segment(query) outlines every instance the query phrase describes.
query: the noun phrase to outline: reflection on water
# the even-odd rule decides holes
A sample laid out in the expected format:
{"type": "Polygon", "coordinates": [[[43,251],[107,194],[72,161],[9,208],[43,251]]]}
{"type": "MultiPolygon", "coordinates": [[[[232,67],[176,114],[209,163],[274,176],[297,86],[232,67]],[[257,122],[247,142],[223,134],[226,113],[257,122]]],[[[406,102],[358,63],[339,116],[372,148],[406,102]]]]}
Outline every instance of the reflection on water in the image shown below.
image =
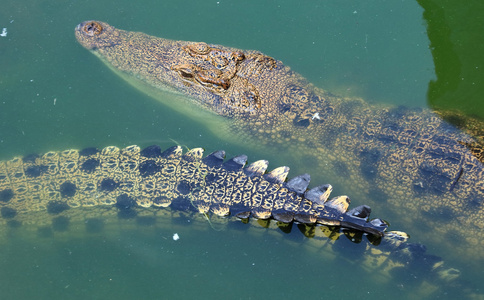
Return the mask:
{"type": "Polygon", "coordinates": [[[437,80],[432,80],[429,84],[427,95],[430,106],[437,110],[459,110],[468,115],[484,119],[484,105],[482,99],[484,92],[484,74],[482,70],[484,66],[484,59],[482,55],[484,51],[484,45],[477,29],[484,27],[484,21],[482,17],[482,9],[484,9],[484,3],[475,0],[467,2],[464,6],[457,1],[445,1],[419,0],[418,3],[425,9],[423,16],[426,22],[428,35],[436,72],[437,80]],[[467,22],[460,22],[463,18],[467,22]]]}
{"type": "Polygon", "coordinates": [[[368,243],[366,238],[356,244],[354,239],[342,236],[334,242],[318,232],[313,239],[305,238],[296,227],[288,234],[275,229],[235,222],[211,223],[200,219],[169,217],[161,219],[155,224],[143,224],[134,220],[112,220],[106,216],[103,230],[86,234],[83,223],[73,223],[64,231],[54,231],[49,234],[29,233],[28,228],[14,230],[3,250],[0,265],[5,272],[0,273],[2,297],[6,299],[65,297],[70,299],[115,297],[121,299],[130,299],[139,297],[154,298],[184,299],[189,297],[254,299],[280,297],[285,298],[307,297],[316,298],[336,297],[370,299],[380,298],[390,295],[398,299],[432,296],[456,296],[462,292],[460,288],[439,283],[439,291],[435,291],[438,278],[428,274],[426,267],[399,268],[392,263],[381,262],[383,247],[373,247],[374,254],[367,252],[368,243]],[[178,241],[173,238],[174,234],[179,236],[178,241]],[[382,264],[379,268],[372,265],[382,264]],[[28,283],[29,289],[23,288],[28,283]]]}
{"type": "Polygon", "coordinates": [[[481,145],[484,144],[484,105],[482,99],[484,92],[484,76],[482,70],[484,66],[484,60],[481,54],[484,50],[483,43],[477,42],[481,39],[476,34],[476,28],[482,28],[484,24],[481,11],[484,7],[482,1],[470,1],[466,7],[455,1],[445,1],[419,0],[419,4],[425,9],[423,16],[426,22],[428,35],[436,72],[437,80],[430,80],[427,95],[429,105],[438,112],[446,120],[478,139],[481,145]],[[466,18],[466,22],[457,21],[462,18],[466,18]]]}

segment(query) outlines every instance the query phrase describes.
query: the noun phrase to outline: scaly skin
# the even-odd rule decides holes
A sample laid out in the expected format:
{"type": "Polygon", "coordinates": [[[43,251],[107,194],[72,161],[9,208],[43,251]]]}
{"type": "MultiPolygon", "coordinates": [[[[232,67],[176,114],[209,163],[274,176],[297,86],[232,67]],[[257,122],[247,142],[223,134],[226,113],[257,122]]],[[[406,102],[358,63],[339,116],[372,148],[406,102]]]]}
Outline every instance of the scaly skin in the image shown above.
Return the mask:
{"type": "Polygon", "coordinates": [[[375,205],[384,205],[408,224],[407,231],[416,233],[427,242],[452,250],[455,255],[483,259],[484,231],[483,199],[484,195],[483,165],[479,158],[480,149],[475,140],[442,120],[439,116],[425,109],[416,109],[376,107],[360,100],[339,98],[315,87],[282,63],[256,51],[247,51],[216,45],[162,39],[141,33],[119,30],[103,22],[90,21],[79,24],[75,32],[79,42],[98,56],[112,69],[152,87],[185,95],[190,103],[210,111],[227,121],[214,131],[265,149],[288,153],[288,157],[306,162],[312,173],[324,174],[325,179],[337,182],[348,193],[366,196],[365,201],[375,205]]]}
{"type": "Polygon", "coordinates": [[[358,244],[361,254],[356,256],[354,263],[363,267],[374,280],[385,281],[399,278],[392,275],[400,273],[421,274],[422,279],[416,292],[427,296],[435,292],[441,284],[460,286],[458,270],[445,267],[439,257],[426,254],[424,246],[405,242],[409,236],[401,232],[385,232],[387,225],[379,219],[368,220],[370,210],[369,206],[360,206],[347,211],[349,200],[345,195],[328,200],[331,189],[331,185],[322,185],[308,191],[309,175],[302,175],[285,182],[288,171],[288,167],[279,167],[266,174],[267,161],[258,161],[244,167],[247,157],[242,155],[224,161],[224,151],[217,151],[205,157],[201,148],[195,148],[183,154],[179,145],[163,151],[157,146],[151,146],[142,150],[137,146],[130,146],[123,149],[111,146],[101,149],[68,150],[28,156],[0,162],[0,242],[7,241],[10,236],[32,235],[43,238],[53,236],[57,239],[83,237],[99,233],[116,232],[131,229],[138,224],[163,229],[171,229],[178,218],[189,220],[193,230],[206,228],[208,224],[220,228],[237,218],[227,218],[229,214],[243,217],[252,232],[260,235],[261,229],[270,228],[270,235],[282,231],[289,232],[293,225],[293,219],[299,223],[297,227],[310,239],[296,246],[305,248],[326,259],[334,258],[353,260],[338,253],[338,238],[343,235],[358,244]],[[133,219],[137,222],[123,222],[118,219],[133,219]],[[340,230],[341,227],[358,230],[340,230]]]}
{"type": "Polygon", "coordinates": [[[170,207],[174,210],[185,211],[195,211],[205,214],[212,213],[223,218],[230,215],[247,218],[251,215],[261,220],[272,218],[285,223],[297,222],[305,224],[322,224],[356,229],[380,237],[384,235],[387,224],[379,219],[367,222],[371,209],[367,206],[360,206],[348,212],[349,200],[346,195],[328,199],[333,187],[326,184],[307,191],[310,178],[308,174],[299,176],[284,184],[289,168],[280,166],[266,175],[267,161],[258,161],[244,168],[247,156],[238,156],[224,163],[224,151],[217,151],[202,159],[203,149],[195,148],[183,155],[181,147],[173,147],[163,152],[158,146],[151,146],[141,151],[138,146],[131,146],[121,150],[116,147],[107,147],[100,151],[91,147],[82,151],[72,150],[47,153],[41,156],[30,156],[0,163],[0,195],[2,224],[14,223],[21,224],[26,222],[42,224],[30,215],[34,212],[45,211],[54,216],[69,209],[103,206],[114,206],[119,209],[120,217],[133,217],[137,214],[131,208],[140,207],[147,208],[154,207],[163,208],[170,207]]]}

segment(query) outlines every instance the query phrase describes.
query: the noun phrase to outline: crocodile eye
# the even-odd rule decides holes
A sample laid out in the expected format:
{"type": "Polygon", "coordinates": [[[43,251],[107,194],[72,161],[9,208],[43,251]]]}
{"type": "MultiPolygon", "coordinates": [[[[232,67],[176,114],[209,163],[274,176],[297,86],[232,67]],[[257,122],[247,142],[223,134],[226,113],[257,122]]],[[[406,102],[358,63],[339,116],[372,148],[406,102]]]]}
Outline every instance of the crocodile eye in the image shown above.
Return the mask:
{"type": "Polygon", "coordinates": [[[190,50],[194,52],[196,53],[194,54],[204,55],[209,53],[211,49],[206,43],[201,42],[195,44],[189,45],[190,50]]]}
{"type": "Polygon", "coordinates": [[[88,22],[83,26],[83,30],[87,35],[91,36],[98,35],[102,32],[103,28],[101,24],[97,22],[93,21],[89,22],[88,22]]]}

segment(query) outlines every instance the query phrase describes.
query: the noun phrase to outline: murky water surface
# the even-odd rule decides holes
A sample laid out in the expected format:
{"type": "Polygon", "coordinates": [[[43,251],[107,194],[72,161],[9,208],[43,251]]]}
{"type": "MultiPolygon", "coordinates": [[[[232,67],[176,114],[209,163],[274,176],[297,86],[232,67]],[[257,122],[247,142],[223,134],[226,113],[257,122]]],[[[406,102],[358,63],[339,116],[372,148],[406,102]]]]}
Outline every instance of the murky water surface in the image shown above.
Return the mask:
{"type": "MultiPolygon", "coordinates": [[[[172,39],[203,41],[247,49],[256,49],[280,60],[305,76],[316,85],[340,95],[362,97],[368,101],[410,106],[439,106],[438,99],[427,99],[429,82],[438,79],[435,67],[422,6],[431,11],[432,1],[375,1],[371,3],[317,1],[305,4],[293,1],[163,1],[157,4],[141,1],[117,1],[115,6],[109,1],[6,1],[1,4],[0,28],[6,28],[0,39],[0,159],[5,160],[20,155],[72,148],[161,144],[164,148],[177,143],[191,147],[204,147],[207,152],[224,148],[229,156],[246,153],[250,160],[269,159],[273,166],[292,163],[278,159],[278,153],[261,153],[220,140],[198,123],[168,109],[125,83],[76,42],[73,28],[81,21],[92,19],[103,20],[117,27],[172,39]]],[[[112,230],[100,235],[64,237],[14,237],[0,250],[0,299],[53,299],[159,298],[170,299],[205,298],[225,299],[298,298],[380,299],[384,297],[406,299],[411,297],[423,275],[407,276],[379,282],[355,263],[346,262],[345,255],[355,261],[352,243],[343,241],[340,256],[327,257],[290,241],[300,238],[296,229],[289,235],[275,234],[249,234],[237,227],[219,231],[208,226],[203,230],[187,225],[165,228],[136,227],[121,231],[112,230]],[[171,237],[176,231],[181,238],[175,242],[171,237]]],[[[434,296],[451,297],[454,290],[441,285],[434,296]]],[[[471,288],[484,279],[484,274],[473,274],[469,276],[471,288]]],[[[453,249],[433,249],[429,251],[444,258],[453,249]]],[[[473,107],[475,114],[484,115],[484,105],[473,107]]],[[[466,261],[454,266],[462,270],[467,267],[466,261]]],[[[378,207],[379,216],[385,216],[385,207],[378,207]]],[[[442,30],[452,29],[453,24],[442,24],[442,30]]],[[[458,104],[464,111],[469,104],[463,102],[458,104]]],[[[305,166],[293,166],[303,171],[305,166]]]]}

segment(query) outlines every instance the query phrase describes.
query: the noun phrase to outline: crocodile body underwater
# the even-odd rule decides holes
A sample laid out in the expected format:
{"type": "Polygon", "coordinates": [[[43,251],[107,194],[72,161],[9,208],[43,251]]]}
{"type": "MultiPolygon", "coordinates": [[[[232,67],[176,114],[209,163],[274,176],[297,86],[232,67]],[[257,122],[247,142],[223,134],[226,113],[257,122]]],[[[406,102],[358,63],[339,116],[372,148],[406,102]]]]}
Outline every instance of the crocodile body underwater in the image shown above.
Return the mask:
{"type": "Polygon", "coordinates": [[[169,207],[179,211],[193,211],[205,214],[211,213],[221,217],[236,216],[242,219],[252,216],[261,220],[272,218],[287,224],[294,221],[304,224],[321,224],[356,229],[379,237],[383,236],[388,225],[380,219],[368,220],[371,209],[363,205],[347,211],[350,201],[346,195],[328,199],[333,187],[327,183],[307,191],[310,179],[308,174],[300,175],[285,183],[289,168],[284,166],[265,174],[269,162],[262,160],[244,167],[248,158],[244,155],[235,157],[224,163],[225,151],[217,151],[203,158],[203,148],[195,148],[182,155],[182,147],[176,146],[163,151],[156,145],[141,150],[137,145],[122,149],[108,146],[101,151],[95,148],[57,152],[49,152],[41,156],[31,155],[0,163],[0,191],[1,213],[4,224],[10,222],[21,224],[26,222],[43,224],[30,216],[31,212],[45,212],[56,217],[65,210],[101,206],[116,206],[120,218],[136,217],[135,207],[149,208],[153,207],[164,208],[169,207]]]}
{"type": "Polygon", "coordinates": [[[247,157],[242,155],[226,160],[224,151],[216,151],[204,157],[202,148],[195,148],[184,153],[179,145],[162,151],[159,146],[139,147],[134,145],[121,149],[112,145],[103,149],[92,148],[35,154],[0,162],[0,223],[1,229],[0,242],[8,242],[12,236],[21,237],[68,239],[119,232],[142,226],[145,233],[150,227],[165,230],[174,229],[179,218],[195,230],[215,225],[218,230],[239,218],[257,235],[262,230],[267,230],[273,234],[277,232],[289,233],[295,225],[307,238],[296,244],[299,252],[302,247],[316,252],[315,257],[326,259],[337,257],[345,259],[367,271],[372,279],[384,282],[405,274],[421,274],[422,279],[418,284],[415,292],[430,295],[444,285],[460,286],[460,271],[445,266],[441,258],[427,253],[425,246],[407,242],[408,234],[396,231],[386,231],[388,225],[380,219],[369,219],[371,207],[363,205],[348,210],[349,200],[347,196],[330,197],[331,185],[325,184],[307,190],[311,176],[304,174],[286,181],[289,169],[286,165],[266,172],[269,162],[262,160],[246,165],[247,157]],[[351,257],[340,252],[341,236],[346,236],[362,254],[351,257]]]}
{"type": "Polygon", "coordinates": [[[279,61],[256,51],[249,51],[198,42],[176,41],[118,29],[100,21],[88,21],[77,25],[75,32],[77,40],[121,76],[140,89],[162,90],[181,95],[179,103],[165,100],[165,104],[189,114],[199,110],[208,112],[207,124],[217,119],[218,124],[210,129],[230,141],[239,141],[266,151],[276,151],[301,164],[309,172],[345,188],[345,193],[361,195],[358,199],[372,205],[383,205],[409,227],[406,230],[437,246],[451,249],[454,256],[484,260],[484,217],[483,210],[484,188],[484,174],[482,148],[474,138],[460,131],[429,110],[371,105],[359,99],[347,99],[335,96],[310,84],[301,76],[279,61]]]}

